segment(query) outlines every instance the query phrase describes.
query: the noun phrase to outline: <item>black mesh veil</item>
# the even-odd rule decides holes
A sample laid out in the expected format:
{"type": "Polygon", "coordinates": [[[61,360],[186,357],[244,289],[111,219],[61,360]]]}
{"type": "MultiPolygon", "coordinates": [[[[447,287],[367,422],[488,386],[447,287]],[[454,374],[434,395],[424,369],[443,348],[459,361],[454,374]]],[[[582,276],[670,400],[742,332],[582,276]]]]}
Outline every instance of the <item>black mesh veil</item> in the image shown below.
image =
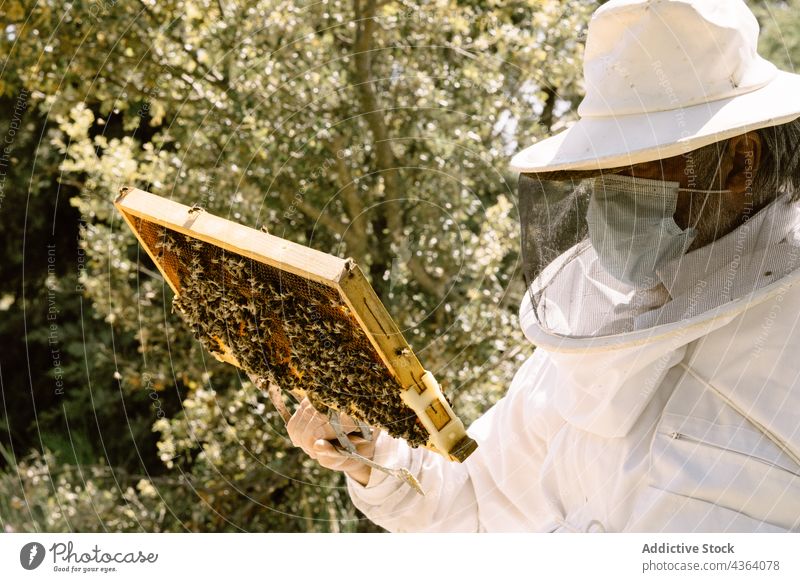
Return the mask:
{"type": "MultiPolygon", "coordinates": [[[[604,267],[589,241],[586,217],[595,181],[601,175],[605,186],[611,182],[604,175],[619,173],[613,170],[602,172],[531,174],[520,174],[518,188],[521,229],[521,259],[531,311],[524,303],[521,310],[549,332],[576,337],[590,337],[634,331],[683,320],[719,307],[773,283],[797,269],[800,262],[800,210],[787,193],[780,193],[764,207],[744,216],[746,223],[721,233],[710,242],[676,255],[670,250],[659,271],[653,270],[653,285],[645,287],[632,285],[618,279],[604,267]]],[[[687,190],[689,204],[701,204],[695,214],[700,217],[706,204],[713,204],[706,220],[717,220],[727,199],[726,191],[687,190]]],[[[608,235],[622,237],[623,248],[636,259],[658,260],[653,250],[661,250],[631,237],[624,239],[623,225],[608,235]]],[[[638,193],[669,187],[653,180],[643,180],[637,191],[628,193],[632,211],[638,217],[644,207],[643,222],[659,219],[659,213],[649,217],[646,201],[639,202],[638,193]]],[[[652,236],[679,236],[663,232],[659,226],[652,236]]]]}
{"type": "Polygon", "coordinates": [[[563,253],[587,239],[587,227],[585,218],[590,196],[590,190],[586,180],[544,180],[535,174],[520,174],[518,186],[520,219],[521,223],[521,254],[523,273],[533,306],[537,305],[534,281],[546,266],[563,253]]]}

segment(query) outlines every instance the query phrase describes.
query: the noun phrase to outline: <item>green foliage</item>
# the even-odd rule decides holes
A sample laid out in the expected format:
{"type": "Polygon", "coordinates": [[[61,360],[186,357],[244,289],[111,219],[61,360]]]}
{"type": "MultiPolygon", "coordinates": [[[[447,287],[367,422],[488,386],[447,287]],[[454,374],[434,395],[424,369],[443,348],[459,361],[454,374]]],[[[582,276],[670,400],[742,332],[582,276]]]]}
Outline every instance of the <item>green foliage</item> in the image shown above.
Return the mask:
{"type": "Polygon", "coordinates": [[[791,72],[797,72],[797,68],[800,63],[800,30],[798,26],[800,22],[800,2],[796,0],[788,0],[784,1],[775,1],[761,2],[753,8],[761,26],[761,34],[759,42],[759,51],[761,55],[775,63],[778,67],[791,72]]]}

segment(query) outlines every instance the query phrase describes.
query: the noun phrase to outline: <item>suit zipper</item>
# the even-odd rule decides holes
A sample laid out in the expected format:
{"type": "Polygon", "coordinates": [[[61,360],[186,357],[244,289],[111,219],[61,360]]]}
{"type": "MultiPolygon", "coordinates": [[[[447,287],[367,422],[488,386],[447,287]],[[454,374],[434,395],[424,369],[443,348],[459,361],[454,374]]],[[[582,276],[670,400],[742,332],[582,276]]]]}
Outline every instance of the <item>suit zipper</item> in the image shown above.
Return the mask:
{"type": "Polygon", "coordinates": [[[759,457],[750,455],[727,447],[722,446],[682,433],[675,431],[667,433],[662,433],[674,440],[683,440],[687,442],[704,445],[716,449],[732,453],[754,460],[771,467],[779,469],[796,477],[800,477],[800,473],[793,470],[788,469],[782,465],[759,457]]]}
{"type": "Polygon", "coordinates": [[[784,443],[775,435],[764,426],[754,419],[749,416],[746,411],[742,410],[734,401],[724,394],[715,386],[706,380],[688,365],[684,361],[678,364],[685,369],[690,375],[717,395],[721,400],[727,404],[748,421],[792,460],[796,466],[800,466],[800,458],[784,443]]]}

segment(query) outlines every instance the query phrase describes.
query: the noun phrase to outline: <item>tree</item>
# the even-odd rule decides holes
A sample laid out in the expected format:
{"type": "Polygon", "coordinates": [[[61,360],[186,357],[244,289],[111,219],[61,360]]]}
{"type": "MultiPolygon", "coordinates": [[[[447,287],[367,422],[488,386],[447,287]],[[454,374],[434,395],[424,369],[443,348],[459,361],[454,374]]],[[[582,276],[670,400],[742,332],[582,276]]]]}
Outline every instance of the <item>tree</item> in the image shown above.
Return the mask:
{"type": "Polygon", "coordinates": [[[753,7],[761,27],[761,33],[759,41],[759,51],[761,55],[773,62],[779,67],[787,71],[796,72],[796,68],[800,54],[800,37],[798,30],[800,3],[796,0],[787,0],[783,1],[762,1],[753,7]]]}
{"type": "MultiPolygon", "coordinates": [[[[29,191],[41,192],[43,210],[70,200],[72,215],[59,217],[67,239],[79,233],[79,248],[60,247],[73,265],[56,279],[79,290],[60,314],[75,352],[64,356],[66,393],[85,395],[89,387],[108,398],[105,404],[78,397],[71,411],[49,402],[54,431],[84,414],[99,414],[96,431],[106,443],[122,435],[136,453],[109,457],[93,438],[83,459],[54,457],[46,450],[22,463],[30,473],[58,468],[71,488],[81,478],[111,496],[106,509],[87,523],[6,513],[4,519],[16,528],[101,529],[108,520],[116,529],[313,530],[368,528],[348,503],[340,478],[319,469],[294,452],[264,401],[236,371],[208,357],[170,310],[171,293],[110,205],[121,185],[135,185],[307,245],[358,260],[426,366],[438,376],[462,417],[471,420],[502,395],[518,365],[530,351],[515,319],[523,288],[518,272],[515,178],[505,169],[510,152],[565,123],[577,102],[581,41],[592,2],[545,1],[512,3],[439,0],[422,3],[364,0],[311,3],[202,1],[76,2],[66,5],[50,0],[29,6],[17,1],[4,4],[2,95],[11,100],[24,89],[38,121],[26,134],[40,155],[31,163],[14,165],[15,204],[29,191]],[[112,401],[118,406],[135,403],[130,421],[110,425],[100,409],[112,401]],[[131,426],[153,426],[157,447],[131,426]],[[134,512],[120,519],[119,506],[134,512]]],[[[70,497],[54,487],[46,503],[64,505],[70,497]]],[[[23,426],[17,441],[31,446],[31,426],[23,426]]],[[[17,285],[14,305],[33,291],[17,285]]],[[[46,313],[36,325],[45,330],[46,313]]]]}

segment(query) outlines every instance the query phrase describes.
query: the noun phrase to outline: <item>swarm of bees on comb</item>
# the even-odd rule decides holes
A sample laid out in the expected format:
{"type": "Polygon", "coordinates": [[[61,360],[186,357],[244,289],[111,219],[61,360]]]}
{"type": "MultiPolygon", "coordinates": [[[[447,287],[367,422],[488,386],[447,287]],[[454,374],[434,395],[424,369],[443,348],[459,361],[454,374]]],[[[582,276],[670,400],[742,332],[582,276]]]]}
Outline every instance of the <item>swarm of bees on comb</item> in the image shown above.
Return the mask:
{"type": "Polygon", "coordinates": [[[403,438],[412,446],[425,446],[429,436],[413,411],[401,400],[399,386],[335,289],[278,269],[165,228],[160,228],[160,235],[154,245],[159,263],[173,266],[181,286],[172,306],[191,328],[195,336],[210,352],[222,356],[232,353],[240,367],[252,377],[264,378],[284,390],[307,396],[317,410],[334,409],[373,426],[381,426],[392,436],[403,438]]]}

